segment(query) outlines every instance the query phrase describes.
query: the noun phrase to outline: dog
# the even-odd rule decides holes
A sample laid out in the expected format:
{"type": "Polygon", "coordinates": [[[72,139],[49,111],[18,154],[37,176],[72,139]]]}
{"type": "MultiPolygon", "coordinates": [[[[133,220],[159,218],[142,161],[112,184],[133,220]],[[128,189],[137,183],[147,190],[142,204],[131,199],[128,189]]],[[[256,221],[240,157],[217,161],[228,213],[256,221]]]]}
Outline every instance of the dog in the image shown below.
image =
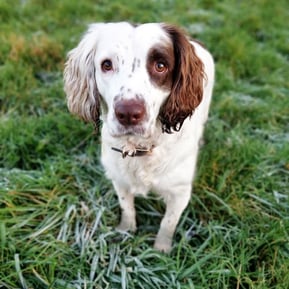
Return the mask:
{"type": "Polygon", "coordinates": [[[122,231],[136,231],[136,215],[134,200],[136,195],[146,196],[150,190],[162,197],[166,205],[166,210],[154,243],[154,249],[165,252],[170,252],[176,227],[180,218],[190,199],[199,148],[210,105],[214,81],[214,62],[210,53],[197,41],[190,40],[180,28],[166,23],[150,23],[135,25],[125,22],[118,23],[97,23],[91,24],[78,45],[68,53],[64,71],[64,87],[70,112],[81,117],[85,121],[98,124],[101,119],[101,161],[107,176],[111,181],[118,196],[121,209],[121,220],[116,229],[122,231]]]}

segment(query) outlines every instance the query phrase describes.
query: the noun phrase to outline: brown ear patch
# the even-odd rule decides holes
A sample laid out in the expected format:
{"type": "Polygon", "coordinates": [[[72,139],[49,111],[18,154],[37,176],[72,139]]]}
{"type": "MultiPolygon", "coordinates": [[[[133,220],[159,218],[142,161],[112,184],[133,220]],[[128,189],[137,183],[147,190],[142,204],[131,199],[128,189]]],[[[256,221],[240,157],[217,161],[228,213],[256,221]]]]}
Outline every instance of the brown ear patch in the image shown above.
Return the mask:
{"type": "Polygon", "coordinates": [[[180,130],[185,119],[193,114],[194,110],[201,102],[203,95],[204,68],[202,62],[196,54],[194,47],[189,41],[184,33],[179,29],[174,26],[163,24],[163,28],[172,40],[175,63],[172,73],[172,82],[171,93],[167,100],[162,107],[159,116],[163,126],[163,131],[169,133],[180,130]]]}

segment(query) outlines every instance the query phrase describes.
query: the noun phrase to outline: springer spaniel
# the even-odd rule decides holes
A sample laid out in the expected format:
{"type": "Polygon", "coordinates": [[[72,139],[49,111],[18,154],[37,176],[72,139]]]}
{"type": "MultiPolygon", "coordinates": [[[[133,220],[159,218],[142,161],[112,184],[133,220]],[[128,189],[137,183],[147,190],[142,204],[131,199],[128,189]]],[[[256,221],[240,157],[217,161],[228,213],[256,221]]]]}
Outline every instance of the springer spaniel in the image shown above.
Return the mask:
{"type": "Polygon", "coordinates": [[[102,120],[101,136],[102,140],[101,160],[107,176],[111,180],[117,193],[121,209],[121,220],[117,229],[123,231],[136,231],[136,213],[134,205],[134,199],[136,195],[146,196],[149,191],[155,192],[165,200],[166,210],[153,246],[162,252],[170,252],[173,236],[180,217],[189,202],[200,143],[205,123],[207,119],[214,81],[214,63],[210,53],[195,41],[189,41],[187,37],[180,29],[168,24],[149,23],[136,26],[123,22],[121,23],[100,23],[92,24],[76,48],[69,52],[64,73],[65,89],[69,110],[86,121],[97,123],[102,120]]]}

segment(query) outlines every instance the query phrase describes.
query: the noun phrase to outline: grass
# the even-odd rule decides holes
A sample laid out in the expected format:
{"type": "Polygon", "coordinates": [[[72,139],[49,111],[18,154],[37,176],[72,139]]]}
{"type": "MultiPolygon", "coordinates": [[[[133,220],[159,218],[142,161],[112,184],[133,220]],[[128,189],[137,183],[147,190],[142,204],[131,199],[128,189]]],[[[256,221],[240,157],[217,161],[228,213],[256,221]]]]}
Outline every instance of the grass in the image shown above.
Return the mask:
{"type": "Polygon", "coordinates": [[[201,1],[139,1],[106,1],[34,0],[16,1],[0,0],[0,196],[0,288],[146,288],[214,288],[257,288],[287,288],[289,283],[289,116],[288,57],[289,53],[288,4],[286,0],[224,1],[211,0],[201,1]],[[67,111],[63,89],[62,74],[66,53],[77,44],[88,23],[99,21],[115,21],[120,20],[139,22],[167,21],[182,26],[193,36],[203,41],[215,57],[217,68],[217,78],[211,112],[205,135],[206,143],[200,154],[197,176],[191,201],[178,226],[171,255],[160,254],[152,249],[153,240],[165,207],[152,196],[148,200],[137,199],[139,231],[134,235],[117,233],[113,229],[118,222],[119,210],[117,199],[110,183],[105,179],[99,161],[99,136],[93,134],[93,128],[72,117],[67,111]]]}

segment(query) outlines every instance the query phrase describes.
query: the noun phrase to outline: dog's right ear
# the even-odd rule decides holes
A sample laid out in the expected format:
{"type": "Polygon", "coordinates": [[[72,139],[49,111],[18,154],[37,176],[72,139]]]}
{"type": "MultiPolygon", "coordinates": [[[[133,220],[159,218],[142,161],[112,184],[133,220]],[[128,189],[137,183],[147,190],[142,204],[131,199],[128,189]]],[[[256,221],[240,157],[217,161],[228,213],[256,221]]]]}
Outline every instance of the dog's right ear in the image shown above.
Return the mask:
{"type": "Polygon", "coordinates": [[[86,121],[97,123],[99,119],[100,109],[100,98],[96,83],[95,74],[94,57],[95,57],[98,34],[97,24],[91,26],[76,48],[72,49],[68,54],[64,72],[64,88],[66,95],[68,108],[70,112],[79,116],[86,121]]]}

